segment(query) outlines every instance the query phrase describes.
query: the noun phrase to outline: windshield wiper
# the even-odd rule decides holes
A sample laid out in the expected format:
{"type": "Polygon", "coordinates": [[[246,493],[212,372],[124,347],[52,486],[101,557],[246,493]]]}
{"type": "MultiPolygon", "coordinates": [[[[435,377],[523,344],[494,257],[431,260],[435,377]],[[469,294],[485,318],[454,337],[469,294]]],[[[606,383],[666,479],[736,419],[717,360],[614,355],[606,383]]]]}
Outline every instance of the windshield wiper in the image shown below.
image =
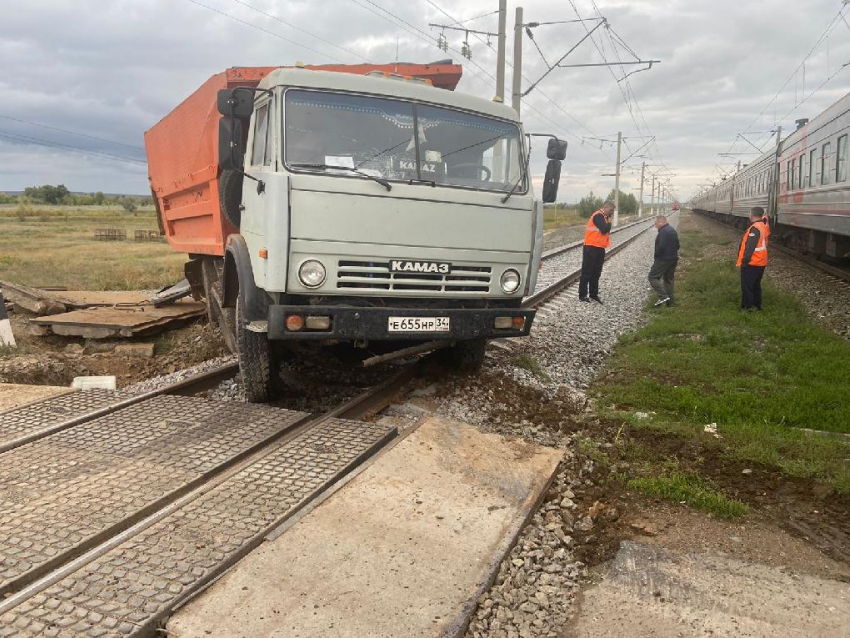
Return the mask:
{"type": "Polygon", "coordinates": [[[519,179],[514,185],[508,193],[502,198],[501,202],[505,204],[508,200],[514,193],[518,188],[525,178],[523,174],[519,179]]]}
{"type": "Polygon", "coordinates": [[[295,168],[304,168],[320,170],[341,170],[348,171],[367,178],[380,184],[385,187],[387,191],[391,191],[392,187],[388,180],[375,176],[352,167],[341,166],[316,163],[294,163],[289,165],[295,168]]]}

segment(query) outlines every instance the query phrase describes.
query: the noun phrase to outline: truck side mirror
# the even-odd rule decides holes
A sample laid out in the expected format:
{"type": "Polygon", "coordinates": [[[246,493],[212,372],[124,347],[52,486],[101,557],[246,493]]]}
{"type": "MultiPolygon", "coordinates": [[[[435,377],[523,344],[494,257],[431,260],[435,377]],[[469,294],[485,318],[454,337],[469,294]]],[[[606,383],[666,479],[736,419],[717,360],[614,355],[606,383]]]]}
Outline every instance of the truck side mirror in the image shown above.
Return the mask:
{"type": "Polygon", "coordinates": [[[217,109],[220,114],[226,116],[233,116],[237,118],[250,118],[253,112],[254,98],[254,94],[253,90],[238,87],[235,89],[222,89],[217,92],[217,109]]]}
{"type": "Polygon", "coordinates": [[[565,159],[568,145],[568,141],[552,137],[548,140],[547,151],[547,158],[550,160],[558,160],[560,161],[565,159]]]}
{"type": "Polygon", "coordinates": [[[543,184],[542,201],[545,203],[552,203],[556,201],[561,171],[561,161],[556,159],[550,159],[547,165],[543,184]]]}
{"type": "Polygon", "coordinates": [[[242,120],[225,116],[220,119],[219,126],[218,163],[221,169],[232,169],[241,171],[244,158],[243,131],[243,127],[242,120]]]}

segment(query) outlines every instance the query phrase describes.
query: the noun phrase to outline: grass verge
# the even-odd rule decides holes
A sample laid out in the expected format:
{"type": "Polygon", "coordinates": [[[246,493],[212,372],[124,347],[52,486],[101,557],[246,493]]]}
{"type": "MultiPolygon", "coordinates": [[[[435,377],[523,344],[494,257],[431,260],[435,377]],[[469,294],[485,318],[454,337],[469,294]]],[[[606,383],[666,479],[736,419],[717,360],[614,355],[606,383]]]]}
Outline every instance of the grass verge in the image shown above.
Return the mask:
{"type": "Polygon", "coordinates": [[[779,468],[785,474],[828,482],[838,493],[850,493],[850,441],[809,436],[799,428],[850,433],[850,343],[811,322],[794,296],[772,287],[768,276],[765,284],[764,313],[743,313],[739,308],[739,279],[733,261],[734,243],[724,229],[698,231],[683,218],[681,233],[683,261],[678,274],[677,308],[653,310],[653,319],[642,329],[620,340],[604,379],[593,388],[598,399],[615,407],[617,416],[629,420],[632,427],[653,429],[702,440],[706,446],[718,446],[731,457],[779,468]],[[704,430],[708,424],[716,424],[717,438],[704,430]]]}
{"type": "Polygon", "coordinates": [[[627,482],[629,488],[650,496],[656,496],[675,503],[684,503],[692,507],[706,511],[716,516],[727,518],[739,517],[748,513],[749,509],[745,503],[728,497],[719,490],[708,480],[697,474],[674,471],[668,474],[651,477],[641,477],[632,479],[627,482]]]}
{"type": "Polygon", "coordinates": [[[25,215],[13,207],[0,207],[0,232],[3,238],[3,249],[0,255],[0,279],[32,286],[65,286],[70,289],[97,290],[156,289],[181,279],[186,256],[176,252],[165,243],[136,243],[133,238],[134,230],[155,230],[158,226],[153,208],[129,213],[118,207],[100,207],[41,206],[28,208],[25,215]],[[129,240],[113,242],[96,241],[94,237],[96,229],[124,229],[129,240]]]}

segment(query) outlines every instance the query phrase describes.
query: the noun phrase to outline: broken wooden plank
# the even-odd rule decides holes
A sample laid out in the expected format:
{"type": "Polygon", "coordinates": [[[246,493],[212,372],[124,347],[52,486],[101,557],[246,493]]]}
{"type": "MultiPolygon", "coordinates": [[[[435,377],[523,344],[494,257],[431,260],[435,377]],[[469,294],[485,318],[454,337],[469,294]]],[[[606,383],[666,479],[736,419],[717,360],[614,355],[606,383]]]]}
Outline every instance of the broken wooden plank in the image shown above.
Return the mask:
{"type": "Polygon", "coordinates": [[[103,339],[113,337],[136,337],[156,333],[176,323],[183,322],[204,315],[207,309],[203,303],[181,301],[166,307],[156,308],[149,306],[117,307],[97,307],[78,310],[60,315],[40,317],[30,320],[31,325],[49,328],[54,334],[66,336],[77,336],[94,339],[103,339]]]}
{"type": "Polygon", "coordinates": [[[65,305],[56,299],[53,292],[45,291],[21,285],[4,282],[0,282],[0,289],[2,289],[6,298],[11,301],[17,306],[35,314],[44,315],[50,315],[62,313],[66,311],[65,305]]]}

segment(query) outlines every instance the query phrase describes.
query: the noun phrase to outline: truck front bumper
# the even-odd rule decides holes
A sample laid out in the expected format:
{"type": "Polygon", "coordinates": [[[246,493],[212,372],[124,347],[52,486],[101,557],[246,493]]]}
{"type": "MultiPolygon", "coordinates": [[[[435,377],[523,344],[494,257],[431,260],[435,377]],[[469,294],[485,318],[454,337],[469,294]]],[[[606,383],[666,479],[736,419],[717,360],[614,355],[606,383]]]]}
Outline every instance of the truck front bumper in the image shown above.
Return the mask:
{"type": "Polygon", "coordinates": [[[536,311],[516,308],[460,309],[445,309],[387,308],[339,306],[301,306],[271,305],[268,314],[268,338],[276,340],[319,340],[323,339],[344,340],[458,340],[478,338],[495,338],[525,336],[529,334],[536,311]],[[422,318],[445,317],[449,319],[449,330],[440,332],[429,331],[417,332],[390,332],[389,327],[390,317],[411,317],[422,318]],[[287,330],[286,323],[288,315],[300,315],[305,321],[309,317],[330,317],[330,327],[326,330],[311,330],[306,328],[296,331],[287,330]],[[522,328],[496,328],[496,318],[524,318],[522,328]]]}

